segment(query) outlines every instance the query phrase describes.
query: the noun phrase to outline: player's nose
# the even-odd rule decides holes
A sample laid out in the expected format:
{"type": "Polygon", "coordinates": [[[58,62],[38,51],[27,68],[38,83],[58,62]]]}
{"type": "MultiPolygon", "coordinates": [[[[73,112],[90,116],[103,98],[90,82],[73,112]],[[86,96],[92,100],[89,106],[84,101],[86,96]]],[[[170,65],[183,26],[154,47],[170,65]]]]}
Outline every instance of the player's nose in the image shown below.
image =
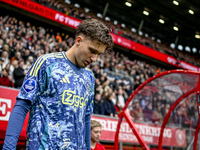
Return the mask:
{"type": "Polygon", "coordinates": [[[93,54],[91,58],[91,61],[94,62],[97,60],[98,54],[93,54]]]}

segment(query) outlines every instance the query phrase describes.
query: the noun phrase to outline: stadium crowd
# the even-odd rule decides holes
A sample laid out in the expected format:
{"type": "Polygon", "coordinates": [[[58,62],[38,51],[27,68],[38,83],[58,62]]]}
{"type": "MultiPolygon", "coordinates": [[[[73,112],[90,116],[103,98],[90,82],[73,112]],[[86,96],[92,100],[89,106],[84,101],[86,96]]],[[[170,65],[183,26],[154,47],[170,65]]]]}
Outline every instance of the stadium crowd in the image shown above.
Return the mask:
{"type": "MultiPolygon", "coordinates": [[[[23,80],[27,72],[35,60],[35,59],[44,54],[66,51],[74,44],[74,38],[67,36],[69,35],[63,36],[60,33],[48,28],[33,25],[29,22],[24,22],[16,18],[6,15],[8,16],[0,16],[0,85],[5,86],[19,88],[22,86],[23,80]]],[[[114,52],[102,54],[96,62],[90,65],[90,68],[93,72],[96,79],[94,106],[94,114],[107,115],[113,117],[118,117],[120,111],[125,105],[126,101],[135,89],[142,83],[150,77],[160,72],[165,71],[165,69],[159,68],[144,61],[134,59],[133,57],[130,58],[119,52],[113,51],[114,52]],[[117,76],[112,77],[107,76],[109,72],[113,72],[119,75],[129,77],[129,83],[125,78],[117,76]]],[[[128,110],[133,120],[138,121],[143,121],[157,124],[162,122],[164,117],[172,104],[176,99],[172,97],[169,102],[170,93],[166,99],[167,94],[161,96],[157,94],[152,100],[147,97],[143,100],[144,97],[140,97],[132,102],[128,110]]],[[[195,113],[196,111],[189,111],[192,110],[196,110],[195,104],[195,100],[188,103],[183,103],[184,107],[179,107],[173,114],[171,118],[171,124],[189,127],[196,127],[198,118],[195,113]]],[[[42,1],[46,3],[51,1],[42,1]]]]}
{"type": "MultiPolygon", "coordinates": [[[[137,33],[132,32],[130,28],[124,27],[122,25],[118,24],[117,25],[112,21],[108,21],[104,19],[106,18],[102,18],[101,21],[103,21],[107,26],[111,28],[113,33],[121,36],[126,38],[144,45],[153,49],[177,58],[177,60],[182,60],[197,66],[200,66],[200,61],[197,55],[191,55],[191,53],[184,52],[177,49],[174,49],[172,48],[168,45],[163,42],[162,43],[153,38],[144,36],[146,35],[145,34],[144,32],[142,36],[137,33]]],[[[32,0],[34,1],[51,8],[61,12],[65,14],[76,18],[81,20],[91,18],[101,19],[91,10],[89,10],[86,12],[84,8],[79,7],[75,7],[74,4],[68,4],[64,1],[60,0],[32,0]]]]}

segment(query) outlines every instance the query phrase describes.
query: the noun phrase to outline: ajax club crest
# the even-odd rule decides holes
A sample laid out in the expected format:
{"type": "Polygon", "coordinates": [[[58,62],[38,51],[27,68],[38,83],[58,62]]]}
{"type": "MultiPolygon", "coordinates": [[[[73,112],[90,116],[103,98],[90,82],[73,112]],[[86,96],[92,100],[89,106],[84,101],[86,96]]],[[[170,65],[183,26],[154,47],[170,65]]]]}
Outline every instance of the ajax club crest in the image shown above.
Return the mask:
{"type": "Polygon", "coordinates": [[[90,81],[86,80],[85,85],[85,86],[87,90],[87,91],[91,91],[91,85],[90,81]]]}

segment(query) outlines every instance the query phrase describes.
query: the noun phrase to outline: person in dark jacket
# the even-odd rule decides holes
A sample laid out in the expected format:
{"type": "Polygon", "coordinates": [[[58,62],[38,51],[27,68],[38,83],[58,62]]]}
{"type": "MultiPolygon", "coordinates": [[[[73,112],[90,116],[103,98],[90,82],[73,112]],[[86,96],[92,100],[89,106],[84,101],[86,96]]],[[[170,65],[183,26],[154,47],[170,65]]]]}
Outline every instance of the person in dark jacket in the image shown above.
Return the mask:
{"type": "Polygon", "coordinates": [[[94,100],[94,106],[93,113],[96,114],[104,115],[104,109],[103,104],[101,100],[101,94],[97,92],[96,92],[94,100]]]}
{"type": "Polygon", "coordinates": [[[105,115],[113,117],[117,117],[117,113],[114,105],[112,101],[112,94],[108,95],[108,98],[104,100],[103,107],[104,105],[104,111],[105,109],[104,113],[105,115]]]}
{"type": "Polygon", "coordinates": [[[7,71],[4,67],[4,69],[2,69],[0,80],[0,85],[4,86],[13,87],[14,87],[14,84],[13,84],[11,76],[9,76],[7,71]]]}
{"type": "Polygon", "coordinates": [[[24,64],[23,60],[22,62],[21,60],[18,64],[18,68],[15,68],[13,74],[15,82],[15,88],[21,88],[24,78],[26,74],[26,73],[23,68],[24,64]]]}

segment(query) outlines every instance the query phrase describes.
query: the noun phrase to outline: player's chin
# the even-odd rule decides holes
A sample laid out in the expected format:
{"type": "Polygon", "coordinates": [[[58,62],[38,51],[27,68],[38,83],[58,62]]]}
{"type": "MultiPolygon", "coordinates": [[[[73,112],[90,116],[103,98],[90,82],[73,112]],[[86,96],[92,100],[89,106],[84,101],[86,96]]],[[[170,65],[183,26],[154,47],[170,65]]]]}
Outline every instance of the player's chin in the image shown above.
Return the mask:
{"type": "Polygon", "coordinates": [[[78,67],[83,68],[84,68],[88,66],[84,63],[79,63],[78,67]]]}

